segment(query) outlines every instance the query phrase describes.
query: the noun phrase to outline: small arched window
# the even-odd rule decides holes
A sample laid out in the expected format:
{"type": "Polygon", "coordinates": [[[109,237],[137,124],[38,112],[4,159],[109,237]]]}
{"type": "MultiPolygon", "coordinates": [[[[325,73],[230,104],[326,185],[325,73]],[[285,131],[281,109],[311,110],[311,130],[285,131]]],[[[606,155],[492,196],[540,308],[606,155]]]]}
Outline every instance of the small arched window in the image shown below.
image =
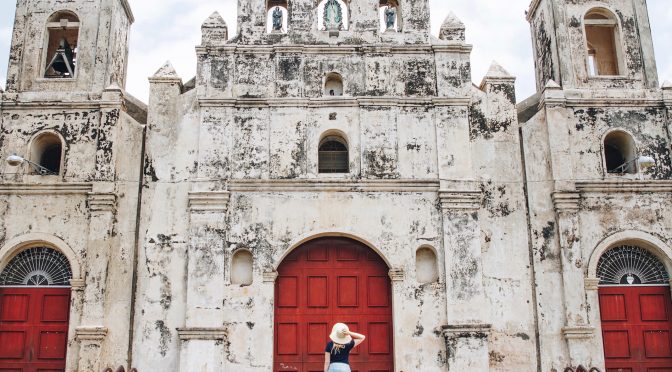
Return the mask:
{"type": "Polygon", "coordinates": [[[246,250],[240,250],[235,252],[232,259],[231,272],[231,283],[235,285],[251,285],[253,282],[253,257],[252,253],[246,250]]]}
{"type": "Polygon", "coordinates": [[[320,142],[318,159],[319,165],[319,173],[349,173],[349,152],[347,143],[341,136],[328,136],[320,142]]]}
{"type": "Polygon", "coordinates": [[[400,7],[397,0],[379,0],[379,7],[380,29],[383,32],[394,32],[399,31],[400,19],[400,7]]]}
{"type": "Polygon", "coordinates": [[[416,277],[418,282],[422,284],[437,282],[439,278],[438,265],[437,258],[434,250],[428,247],[422,247],[417,250],[416,255],[416,277]]]}
{"type": "MultiPolygon", "coordinates": [[[[30,160],[54,174],[59,174],[61,171],[63,156],[63,144],[61,139],[56,133],[47,132],[39,135],[34,138],[31,144],[30,160]]],[[[39,174],[43,174],[39,170],[35,170],[39,174]]]]}
{"type": "Polygon", "coordinates": [[[628,133],[621,131],[612,131],[604,138],[604,155],[607,172],[611,174],[632,174],[637,173],[637,150],[633,138],[628,133]]]}
{"type": "Polygon", "coordinates": [[[267,0],[267,32],[274,34],[283,34],[287,32],[288,28],[288,5],[287,0],[267,0]]]}
{"type": "Polygon", "coordinates": [[[619,57],[620,51],[620,38],[617,18],[610,11],[600,8],[591,10],[587,13],[584,19],[586,40],[587,44],[588,71],[590,76],[615,76],[621,74],[621,65],[619,57]]]}
{"type": "Polygon", "coordinates": [[[325,81],[324,90],[324,96],[343,96],[344,91],[343,80],[341,75],[332,71],[331,73],[327,74],[325,81]]]}
{"type": "Polygon", "coordinates": [[[317,10],[318,29],[324,31],[340,31],[349,29],[349,1],[337,0],[322,0],[319,4],[317,10]]]}
{"type": "Polygon", "coordinates": [[[44,77],[49,78],[75,78],[77,63],[77,53],[80,22],[78,18],[74,13],[67,11],[62,11],[54,14],[48,19],[47,26],[47,41],[45,69],[44,77]]]}

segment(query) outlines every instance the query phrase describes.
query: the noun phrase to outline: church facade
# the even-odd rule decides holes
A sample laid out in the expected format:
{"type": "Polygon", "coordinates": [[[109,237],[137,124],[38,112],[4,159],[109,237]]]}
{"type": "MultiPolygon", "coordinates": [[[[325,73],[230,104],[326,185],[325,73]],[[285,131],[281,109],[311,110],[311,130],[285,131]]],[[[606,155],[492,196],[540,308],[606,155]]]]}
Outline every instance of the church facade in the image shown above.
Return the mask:
{"type": "Polygon", "coordinates": [[[342,321],[368,338],[351,360],[356,371],[664,371],[672,369],[672,306],[669,274],[672,269],[672,84],[659,84],[645,0],[534,0],[529,9],[538,93],[517,103],[514,78],[495,62],[479,85],[473,85],[464,24],[451,13],[436,36],[430,33],[429,0],[238,0],[238,23],[234,33],[216,12],[203,22],[196,77],[185,82],[167,61],[151,78],[147,105],[125,92],[129,34],[134,18],[127,0],[18,1],[6,87],[0,102],[0,216],[0,371],[323,371],[326,339],[333,323],[342,321]]]}

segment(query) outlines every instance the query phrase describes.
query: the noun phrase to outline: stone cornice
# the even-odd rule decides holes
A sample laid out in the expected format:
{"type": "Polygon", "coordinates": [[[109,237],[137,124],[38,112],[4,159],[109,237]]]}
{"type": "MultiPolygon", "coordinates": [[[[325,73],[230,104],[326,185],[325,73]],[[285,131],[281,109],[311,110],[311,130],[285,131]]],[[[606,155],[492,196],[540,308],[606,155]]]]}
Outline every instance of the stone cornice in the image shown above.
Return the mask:
{"type": "Polygon", "coordinates": [[[439,182],[436,180],[374,180],[326,179],[297,179],[295,180],[233,180],[229,182],[229,191],[234,192],[437,192],[439,188],[439,182]]]}
{"type": "Polygon", "coordinates": [[[599,181],[582,181],[576,182],[576,189],[582,193],[652,193],[663,192],[667,193],[672,192],[672,180],[603,180],[599,181]]]}
{"type": "Polygon", "coordinates": [[[80,341],[96,341],[100,342],[104,340],[108,332],[108,328],[101,326],[82,326],[76,328],[75,333],[75,338],[80,341]]]}
{"type": "Polygon", "coordinates": [[[0,184],[0,195],[70,195],[74,194],[85,195],[89,194],[93,188],[92,184],[86,183],[64,183],[42,184],[9,183],[8,183],[4,184],[0,184]]]}
{"type": "Polygon", "coordinates": [[[566,212],[576,212],[580,210],[580,206],[581,196],[579,192],[575,191],[557,191],[552,193],[552,198],[554,205],[554,207],[557,213],[566,212]]]}
{"type": "Polygon", "coordinates": [[[470,53],[474,47],[470,44],[458,43],[447,43],[445,44],[421,44],[405,45],[375,44],[351,45],[249,45],[228,44],[221,46],[200,46],[196,47],[197,54],[201,55],[209,53],[216,53],[233,55],[234,54],[296,54],[313,55],[317,54],[324,55],[348,55],[364,53],[369,54],[419,54],[450,53],[470,53]]]}
{"type": "Polygon", "coordinates": [[[565,98],[565,102],[566,106],[577,107],[651,107],[665,107],[665,100],[658,98],[565,98]]]}
{"type": "Polygon", "coordinates": [[[481,191],[471,190],[460,191],[458,190],[439,190],[439,198],[441,205],[443,211],[478,211],[481,207],[481,203],[482,195],[481,191]]]}
{"type": "Polygon", "coordinates": [[[384,96],[382,97],[335,97],[317,98],[199,98],[198,100],[200,107],[307,107],[311,108],[328,107],[354,107],[377,106],[391,107],[398,106],[468,106],[470,102],[470,97],[404,97],[384,96]]]}
{"type": "Polygon", "coordinates": [[[589,339],[594,337],[595,329],[594,327],[586,325],[576,326],[566,327],[562,328],[562,333],[566,339],[589,339]]]}
{"type": "Polygon", "coordinates": [[[207,191],[205,192],[190,192],[188,195],[188,202],[189,210],[193,212],[227,212],[230,199],[230,191],[207,191]]]}
{"type": "Polygon", "coordinates": [[[178,328],[177,330],[180,341],[197,340],[222,340],[226,339],[227,333],[226,329],[223,327],[186,327],[182,328],[178,328]]]}
{"type": "Polygon", "coordinates": [[[442,326],[443,336],[447,338],[462,337],[473,337],[479,335],[486,337],[491,333],[492,325],[490,324],[454,324],[450,325],[442,326]]]}
{"type": "Polygon", "coordinates": [[[99,110],[105,108],[122,108],[123,101],[105,101],[99,100],[77,101],[8,101],[7,100],[0,102],[0,106],[4,109],[15,110],[54,109],[56,110],[63,109],[74,109],[78,110],[85,109],[90,109],[99,110]]]}
{"type": "Polygon", "coordinates": [[[117,196],[113,193],[94,193],[92,192],[87,194],[88,198],[87,198],[90,211],[95,212],[114,212],[116,209],[116,200],[117,196]]]}

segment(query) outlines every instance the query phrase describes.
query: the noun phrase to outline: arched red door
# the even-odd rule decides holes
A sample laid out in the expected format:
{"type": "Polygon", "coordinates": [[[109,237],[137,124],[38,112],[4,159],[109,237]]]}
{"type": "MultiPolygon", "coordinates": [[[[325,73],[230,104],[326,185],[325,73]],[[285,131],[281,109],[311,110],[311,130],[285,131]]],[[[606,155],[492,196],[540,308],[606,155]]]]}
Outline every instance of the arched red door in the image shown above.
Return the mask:
{"type": "Polygon", "coordinates": [[[601,259],[598,265],[598,275],[602,281],[599,291],[600,312],[607,372],[657,372],[672,371],[672,303],[670,295],[669,278],[664,266],[657,258],[643,248],[632,246],[621,246],[608,251],[601,259]]]}
{"type": "Polygon", "coordinates": [[[347,323],[351,330],[365,334],[368,338],[351,356],[352,371],[361,372],[390,372],[394,371],[393,354],[392,304],[389,269],[382,259],[371,249],[356,241],[344,238],[321,238],[309,242],[292,252],[279,267],[275,290],[274,355],[274,371],[323,372],[324,352],[332,325],[337,322],[347,323]]]}
{"type": "Polygon", "coordinates": [[[0,274],[0,372],[65,372],[70,307],[70,294],[69,281],[71,277],[70,267],[66,258],[52,249],[39,247],[26,250],[17,255],[0,274]]]}

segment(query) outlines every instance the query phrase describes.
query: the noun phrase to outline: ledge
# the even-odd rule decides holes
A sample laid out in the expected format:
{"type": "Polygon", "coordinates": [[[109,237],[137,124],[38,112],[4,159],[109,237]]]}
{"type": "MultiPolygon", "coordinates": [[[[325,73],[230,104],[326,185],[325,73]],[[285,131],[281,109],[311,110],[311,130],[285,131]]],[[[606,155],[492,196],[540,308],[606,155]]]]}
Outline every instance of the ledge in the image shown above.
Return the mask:
{"type": "Polygon", "coordinates": [[[566,327],[562,328],[562,333],[566,339],[589,339],[593,337],[595,332],[595,328],[591,326],[575,326],[571,327],[566,327]]]}
{"type": "Polygon", "coordinates": [[[190,192],[188,196],[188,202],[189,210],[193,212],[227,212],[230,198],[230,192],[226,191],[211,191],[209,192],[190,192]]]}
{"type": "Polygon", "coordinates": [[[478,211],[481,207],[481,201],[482,195],[481,191],[469,190],[462,191],[444,190],[439,190],[439,197],[441,205],[443,211],[478,211]]]}
{"type": "Polygon", "coordinates": [[[298,179],[294,180],[232,180],[229,185],[229,190],[233,192],[348,192],[437,192],[439,188],[439,182],[435,180],[360,180],[356,181],[350,180],[319,180],[298,179]]]}
{"type": "Polygon", "coordinates": [[[357,97],[341,96],[343,97],[289,98],[263,97],[255,98],[228,97],[226,98],[210,98],[202,97],[198,99],[200,107],[306,107],[314,108],[325,107],[355,107],[378,106],[382,107],[411,106],[423,107],[430,106],[468,106],[471,98],[465,97],[438,97],[434,96],[420,97],[409,97],[391,96],[371,97],[367,96],[357,97]]]}
{"type": "Polygon", "coordinates": [[[663,180],[659,181],[651,180],[605,180],[601,181],[588,181],[576,182],[576,189],[582,193],[644,193],[667,192],[672,192],[672,180],[663,180]]]}
{"type": "Polygon", "coordinates": [[[89,194],[93,188],[92,184],[84,183],[64,183],[42,184],[9,183],[11,184],[0,184],[0,195],[70,195],[74,194],[85,195],[89,194]]]}
{"type": "Polygon", "coordinates": [[[492,324],[456,324],[454,325],[447,325],[442,327],[442,332],[445,338],[486,338],[491,334],[492,324]]]}
{"type": "Polygon", "coordinates": [[[186,327],[182,328],[178,328],[177,330],[180,341],[199,340],[222,340],[226,339],[227,335],[226,329],[223,327],[186,327]]]}
{"type": "Polygon", "coordinates": [[[80,341],[100,341],[104,340],[109,330],[105,327],[99,326],[87,327],[83,326],[81,327],[77,327],[75,331],[75,338],[80,341]]]}

